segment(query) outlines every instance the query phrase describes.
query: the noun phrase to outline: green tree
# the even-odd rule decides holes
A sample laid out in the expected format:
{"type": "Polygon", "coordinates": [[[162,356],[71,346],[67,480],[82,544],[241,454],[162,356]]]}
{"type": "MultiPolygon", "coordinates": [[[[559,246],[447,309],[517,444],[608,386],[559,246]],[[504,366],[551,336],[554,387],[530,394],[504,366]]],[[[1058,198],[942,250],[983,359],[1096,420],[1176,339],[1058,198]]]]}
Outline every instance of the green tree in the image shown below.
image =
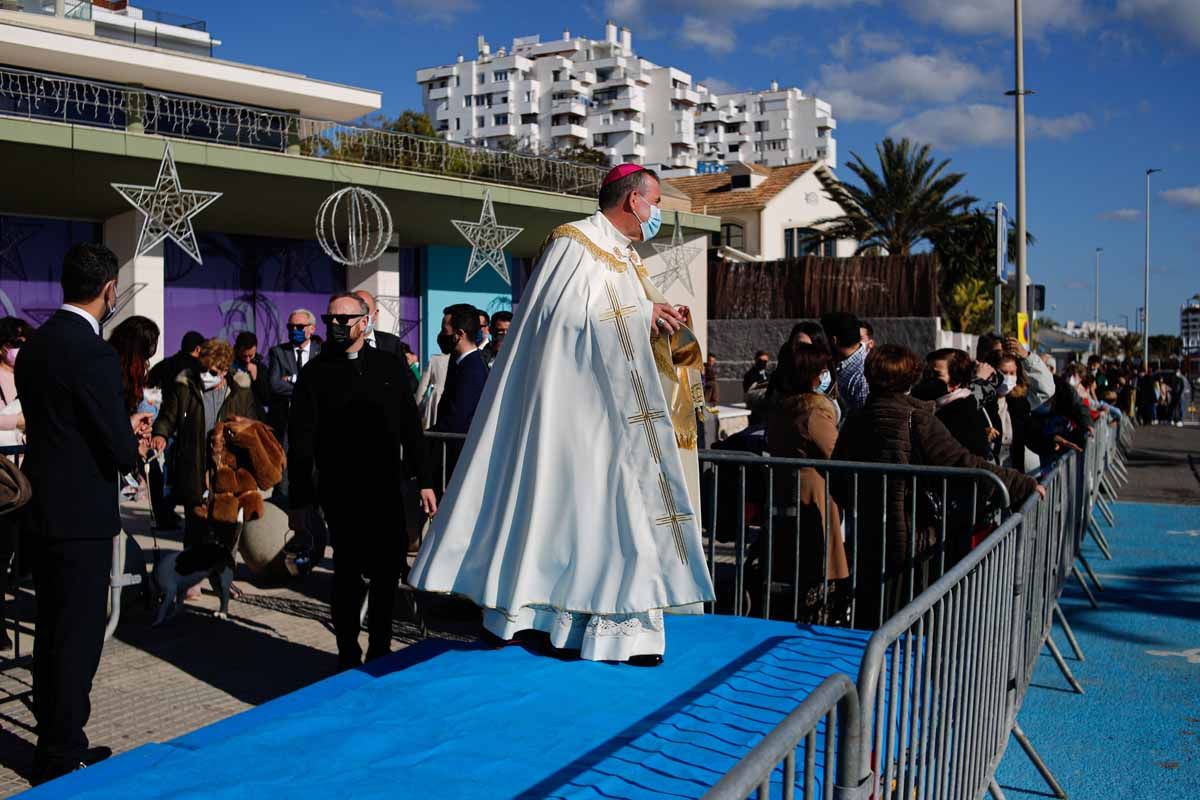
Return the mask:
{"type": "Polygon", "coordinates": [[[555,156],[563,160],[602,167],[606,167],[610,165],[609,157],[601,151],[590,148],[584,145],[575,145],[570,147],[562,148],[555,152],[555,156]]]}
{"type": "Polygon", "coordinates": [[[1140,357],[1142,350],[1142,338],[1141,334],[1133,332],[1128,332],[1119,338],[1119,348],[1124,357],[1125,361],[1130,362],[1136,357],[1140,357]]]}
{"type": "Polygon", "coordinates": [[[955,191],[966,175],[948,171],[949,160],[935,161],[929,145],[918,145],[905,138],[898,142],[886,137],[876,148],[880,171],[875,171],[855,152],[846,167],[862,184],[837,183],[827,191],[829,196],[842,207],[845,215],[817,221],[814,226],[821,232],[810,236],[814,240],[832,238],[857,240],[859,252],[871,247],[882,247],[894,255],[908,255],[921,242],[933,242],[950,234],[971,220],[968,211],[977,199],[955,191]]]}
{"type": "MultiPolygon", "coordinates": [[[[965,317],[975,321],[975,327],[953,329],[981,335],[994,327],[994,291],[996,248],[996,232],[993,212],[975,207],[963,217],[962,224],[933,237],[932,243],[939,258],[939,301],[945,318],[951,320],[964,318],[965,304],[976,305],[979,299],[960,288],[968,284],[983,295],[987,313],[970,313],[965,317]]],[[[1012,288],[1006,285],[1002,292],[1002,323],[1005,330],[1015,330],[1015,307],[1012,301],[1012,288]]],[[[1010,220],[1007,232],[1007,251],[1009,264],[1015,260],[1017,235],[1014,223],[1010,220]]],[[[1031,245],[1036,243],[1035,237],[1027,233],[1026,242],[1031,245]]]]}
{"type": "Polygon", "coordinates": [[[1151,335],[1149,339],[1149,349],[1151,361],[1164,361],[1178,355],[1182,349],[1182,340],[1179,336],[1167,335],[1151,335]]]}

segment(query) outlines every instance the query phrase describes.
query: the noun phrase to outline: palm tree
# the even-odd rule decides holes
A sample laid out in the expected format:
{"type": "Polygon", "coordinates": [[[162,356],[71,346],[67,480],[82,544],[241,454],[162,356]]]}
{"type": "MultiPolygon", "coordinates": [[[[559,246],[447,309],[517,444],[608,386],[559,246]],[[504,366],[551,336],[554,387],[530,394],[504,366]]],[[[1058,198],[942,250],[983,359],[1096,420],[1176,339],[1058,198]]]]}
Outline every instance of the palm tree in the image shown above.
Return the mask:
{"type": "Polygon", "coordinates": [[[918,145],[905,138],[898,142],[886,137],[876,148],[880,169],[877,174],[856,152],[846,166],[862,183],[862,187],[844,183],[835,184],[828,192],[830,197],[844,209],[844,216],[820,220],[813,225],[820,231],[813,234],[812,239],[854,239],[858,241],[858,251],[880,246],[895,255],[908,255],[920,241],[932,242],[949,235],[966,221],[968,211],[977,198],[954,191],[964,177],[963,173],[947,172],[948,160],[935,162],[929,145],[918,145]]]}

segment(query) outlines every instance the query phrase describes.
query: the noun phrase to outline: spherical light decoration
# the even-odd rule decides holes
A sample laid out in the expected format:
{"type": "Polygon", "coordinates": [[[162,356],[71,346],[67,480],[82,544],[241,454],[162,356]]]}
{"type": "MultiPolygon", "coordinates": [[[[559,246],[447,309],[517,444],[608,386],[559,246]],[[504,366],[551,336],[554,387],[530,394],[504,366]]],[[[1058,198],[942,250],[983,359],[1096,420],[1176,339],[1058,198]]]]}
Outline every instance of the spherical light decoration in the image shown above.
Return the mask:
{"type": "Polygon", "coordinates": [[[350,187],[333,193],[323,201],[316,215],[316,237],[323,251],[336,262],[348,266],[360,266],[373,262],[382,256],[391,240],[393,224],[390,212],[380,197],[372,192],[358,187],[350,187]]]}

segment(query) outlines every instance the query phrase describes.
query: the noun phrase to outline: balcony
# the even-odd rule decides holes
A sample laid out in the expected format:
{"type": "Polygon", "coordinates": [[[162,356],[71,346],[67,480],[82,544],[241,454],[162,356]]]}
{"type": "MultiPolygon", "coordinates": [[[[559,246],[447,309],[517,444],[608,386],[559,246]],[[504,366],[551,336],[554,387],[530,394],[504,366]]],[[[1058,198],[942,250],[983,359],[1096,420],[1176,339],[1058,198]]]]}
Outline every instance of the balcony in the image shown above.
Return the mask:
{"type": "Polygon", "coordinates": [[[816,119],[816,126],[818,131],[825,130],[832,130],[837,128],[836,120],[827,116],[818,116],[816,119]]]}
{"type": "MultiPolygon", "coordinates": [[[[6,11],[33,14],[46,17],[56,17],[55,0],[3,0],[0,4],[0,11],[6,11]]],[[[92,5],[91,0],[69,0],[65,4],[63,18],[83,21],[92,20],[92,5]]]]}
{"type": "Polygon", "coordinates": [[[689,88],[676,87],[672,89],[671,96],[672,100],[690,105],[697,105],[700,101],[700,97],[699,93],[689,88]]]}
{"type": "Polygon", "coordinates": [[[598,118],[594,116],[591,119],[591,124],[590,129],[595,133],[605,134],[612,133],[628,133],[645,134],[645,127],[643,123],[634,119],[614,119],[607,123],[600,122],[598,118]]]}
{"type": "Polygon", "coordinates": [[[444,100],[448,100],[451,93],[451,88],[448,86],[445,87],[428,89],[427,99],[431,101],[444,100]]]}
{"type": "Polygon", "coordinates": [[[506,124],[490,124],[477,129],[476,134],[477,137],[487,139],[499,137],[516,136],[517,125],[512,122],[506,124]]]}
{"type": "Polygon", "coordinates": [[[590,140],[590,135],[588,129],[584,125],[574,124],[562,124],[558,125],[553,125],[550,130],[551,136],[555,138],[565,137],[583,140],[590,140]]]}
{"type": "MultiPolygon", "coordinates": [[[[119,84],[85,80],[0,66],[0,117],[18,118],[76,126],[122,130],[135,133],[304,158],[310,158],[476,180],[594,198],[606,170],[596,166],[543,157],[496,151],[422,136],[351,125],[254,106],[228,103],[119,84]]],[[[512,136],[516,125],[484,127],[477,136],[512,136]]],[[[572,125],[573,133],[587,136],[586,127],[572,125]]]]}
{"type": "Polygon", "coordinates": [[[628,110],[640,112],[645,112],[646,108],[646,103],[643,96],[635,96],[631,94],[617,97],[606,103],[600,104],[615,110],[628,110]]]}
{"type": "Polygon", "coordinates": [[[573,79],[554,81],[551,85],[551,91],[557,93],[570,93],[582,95],[589,93],[589,88],[578,80],[573,79]]]}
{"type": "Polygon", "coordinates": [[[551,102],[551,113],[556,114],[569,114],[581,117],[586,117],[589,109],[588,105],[580,100],[556,100],[551,102]]]}

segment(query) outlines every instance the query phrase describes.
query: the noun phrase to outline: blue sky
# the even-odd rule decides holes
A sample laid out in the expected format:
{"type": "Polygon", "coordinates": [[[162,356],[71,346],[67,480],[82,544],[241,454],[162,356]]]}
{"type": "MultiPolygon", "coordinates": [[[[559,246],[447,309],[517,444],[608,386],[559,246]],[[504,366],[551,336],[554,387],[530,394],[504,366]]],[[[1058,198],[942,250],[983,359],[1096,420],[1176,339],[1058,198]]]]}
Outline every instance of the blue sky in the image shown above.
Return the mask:
{"type": "MultiPolygon", "coordinates": [[[[494,49],[523,34],[557,37],[565,27],[574,34],[600,37],[607,17],[632,28],[636,52],[657,63],[675,66],[716,87],[763,88],[773,79],[808,90],[833,104],[841,164],[855,151],[873,164],[873,145],[889,133],[928,141],[966,177],[964,189],[989,204],[999,199],[1013,207],[1012,101],[1003,94],[1012,84],[1011,0],[605,0],[493,3],[482,0],[293,0],[285,5],[272,3],[205,4],[154,0],[160,9],[206,17],[222,58],[306,73],[317,78],[383,90],[386,113],[419,107],[414,70],[473,55],[476,34],[485,34],[494,49]]],[[[1026,0],[1026,84],[1038,93],[1027,101],[1029,229],[1039,240],[1028,256],[1032,276],[1047,285],[1049,313],[1060,320],[1092,318],[1095,247],[1103,247],[1101,317],[1118,324],[1134,315],[1142,296],[1144,172],[1148,166],[1166,169],[1152,181],[1151,333],[1178,333],[1178,305],[1200,289],[1200,0],[1026,0]]]]}

